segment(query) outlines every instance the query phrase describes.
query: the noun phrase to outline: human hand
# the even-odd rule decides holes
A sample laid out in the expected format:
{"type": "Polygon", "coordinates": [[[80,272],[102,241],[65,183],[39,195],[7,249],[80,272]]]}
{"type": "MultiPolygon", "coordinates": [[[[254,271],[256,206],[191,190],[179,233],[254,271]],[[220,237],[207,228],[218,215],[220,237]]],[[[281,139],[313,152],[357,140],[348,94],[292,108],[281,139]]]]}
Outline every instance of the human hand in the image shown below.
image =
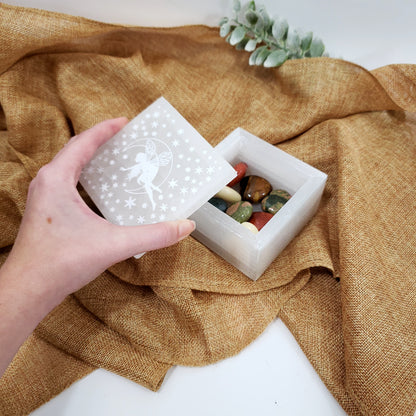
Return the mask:
{"type": "Polygon", "coordinates": [[[50,163],[41,168],[29,188],[26,209],[17,238],[6,265],[13,268],[13,274],[18,274],[20,279],[28,279],[26,283],[58,304],[65,296],[77,290],[92,280],[111,265],[139,253],[165,247],[177,242],[191,233],[195,226],[192,221],[184,220],[132,227],[124,227],[110,223],[90,210],[77,191],[76,186],[83,167],[88,163],[99,146],[108,140],[127,123],[127,119],[121,118],[103,122],[88,130],[72,138],[50,163]]]}
{"type": "Polygon", "coordinates": [[[92,280],[111,265],[138,253],[164,247],[176,243],[191,233],[196,225],[192,221],[184,220],[132,227],[122,227],[110,223],[90,210],[79,194],[76,188],[82,169],[91,158],[99,146],[108,140],[127,123],[127,119],[121,118],[103,122],[88,130],[72,138],[50,163],[41,168],[36,176],[30,184],[25,211],[15,243],[6,261],[0,269],[0,349],[0,378],[20,346],[43,318],[69,294],[77,290],[92,280]]]}

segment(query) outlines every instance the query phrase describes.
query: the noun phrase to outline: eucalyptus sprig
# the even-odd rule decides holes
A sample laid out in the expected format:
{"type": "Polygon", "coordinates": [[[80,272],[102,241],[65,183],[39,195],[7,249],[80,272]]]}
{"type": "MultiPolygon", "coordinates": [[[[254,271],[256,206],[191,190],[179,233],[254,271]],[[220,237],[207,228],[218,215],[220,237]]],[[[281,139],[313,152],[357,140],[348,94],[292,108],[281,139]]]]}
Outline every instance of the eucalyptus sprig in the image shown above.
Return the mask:
{"type": "Polygon", "coordinates": [[[252,53],[249,58],[249,64],[267,67],[276,67],[282,65],[287,59],[298,59],[308,57],[319,57],[324,55],[325,47],[322,41],[318,38],[314,38],[312,32],[308,32],[303,35],[296,30],[290,29],[287,20],[279,18],[272,19],[267,12],[264,6],[257,6],[255,1],[250,1],[241,6],[240,0],[234,0],[233,10],[235,14],[233,18],[224,17],[220,23],[220,36],[225,37],[227,42],[236,47],[237,50],[244,50],[252,53]]]}

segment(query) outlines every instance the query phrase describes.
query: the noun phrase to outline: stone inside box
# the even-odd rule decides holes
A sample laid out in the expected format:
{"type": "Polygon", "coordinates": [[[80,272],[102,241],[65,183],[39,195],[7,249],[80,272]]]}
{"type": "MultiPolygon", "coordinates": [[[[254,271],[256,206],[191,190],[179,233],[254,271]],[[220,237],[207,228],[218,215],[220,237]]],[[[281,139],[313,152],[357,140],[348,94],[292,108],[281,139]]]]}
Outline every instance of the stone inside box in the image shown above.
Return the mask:
{"type": "Polygon", "coordinates": [[[237,268],[250,278],[255,280],[260,277],[273,260],[300,231],[316,212],[324,189],[327,175],[309,165],[273,146],[244,130],[239,127],[220,143],[215,149],[232,165],[242,161],[248,164],[247,175],[257,175],[263,177],[269,181],[274,189],[285,189],[293,196],[256,235],[223,212],[208,203],[205,204],[190,217],[198,223],[193,236],[237,268]]]}

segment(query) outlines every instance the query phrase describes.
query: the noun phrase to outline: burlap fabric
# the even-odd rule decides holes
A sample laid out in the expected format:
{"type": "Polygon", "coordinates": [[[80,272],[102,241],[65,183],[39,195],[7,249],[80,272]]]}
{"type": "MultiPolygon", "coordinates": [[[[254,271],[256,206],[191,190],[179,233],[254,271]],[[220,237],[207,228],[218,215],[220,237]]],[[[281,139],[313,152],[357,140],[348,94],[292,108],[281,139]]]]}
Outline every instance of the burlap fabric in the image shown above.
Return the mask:
{"type": "Polygon", "coordinates": [[[319,212],[255,284],[191,237],[172,247],[117,264],[55,309],[39,326],[20,351],[0,382],[0,415],[25,415],[97,367],[105,368],[152,389],[158,389],[168,368],[175,364],[201,366],[234,355],[255,339],[277,315],[281,316],[336,399],[350,415],[414,415],[416,399],[416,286],[416,189],[416,76],[415,65],[391,65],[371,72],[351,63],[327,58],[290,61],[278,69],[250,68],[246,53],[236,51],[219,37],[217,28],[198,26],[164,29],[121,27],[58,14],[0,5],[0,253],[3,262],[16,235],[24,208],[28,183],[72,135],[104,119],[120,116],[133,117],[162,94],[213,146],[239,126],[327,173],[328,181],[319,212]]]}

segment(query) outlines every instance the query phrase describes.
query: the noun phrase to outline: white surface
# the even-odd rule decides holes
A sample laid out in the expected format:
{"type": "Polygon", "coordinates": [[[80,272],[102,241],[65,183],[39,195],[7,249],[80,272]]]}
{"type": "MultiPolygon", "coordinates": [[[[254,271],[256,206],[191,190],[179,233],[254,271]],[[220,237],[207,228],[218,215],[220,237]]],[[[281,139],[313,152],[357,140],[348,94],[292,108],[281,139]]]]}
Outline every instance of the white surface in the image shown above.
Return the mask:
{"type": "Polygon", "coordinates": [[[214,365],[198,368],[177,367],[169,371],[160,390],[154,393],[132,382],[102,370],[98,370],[73,385],[57,397],[33,412],[31,416],[84,416],[145,415],[160,416],[164,415],[231,416],[235,415],[244,416],[252,415],[267,416],[341,416],[346,414],[327,391],[289,332],[280,320],[275,320],[256,341],[235,357],[214,365]]]}
{"type": "MultiPolygon", "coordinates": [[[[141,415],[228,415],[331,416],[346,415],[325,388],[281,320],[276,320],[267,329],[263,335],[237,356],[214,365],[202,368],[174,368],[168,375],[159,392],[153,393],[131,382],[104,371],[98,370],[72,386],[57,397],[34,412],[32,416],[141,415]]],[[[392,63],[416,63],[414,44],[416,37],[416,2],[412,0],[352,0],[348,1],[330,0],[297,0],[282,2],[268,0],[263,2],[272,16],[278,14],[288,20],[290,26],[310,30],[323,39],[331,56],[342,57],[371,69],[392,63]]],[[[184,24],[201,24],[216,25],[222,16],[229,15],[232,8],[232,0],[155,0],[149,1],[127,0],[108,1],[96,0],[73,0],[69,1],[43,0],[6,0],[10,4],[42,8],[114,23],[122,23],[143,26],[174,26],[184,24]]]]}
{"type": "Polygon", "coordinates": [[[245,130],[238,127],[219,143],[215,148],[232,166],[242,161],[248,164],[246,175],[257,175],[267,179],[275,190],[283,189],[293,196],[289,200],[258,233],[254,234],[239,223],[226,214],[207,202],[190,217],[198,226],[192,235],[205,245],[236,267],[251,279],[257,280],[276,257],[302,229],[315,213],[318,207],[327,179],[327,175],[313,167],[264,141],[245,130]]]}

